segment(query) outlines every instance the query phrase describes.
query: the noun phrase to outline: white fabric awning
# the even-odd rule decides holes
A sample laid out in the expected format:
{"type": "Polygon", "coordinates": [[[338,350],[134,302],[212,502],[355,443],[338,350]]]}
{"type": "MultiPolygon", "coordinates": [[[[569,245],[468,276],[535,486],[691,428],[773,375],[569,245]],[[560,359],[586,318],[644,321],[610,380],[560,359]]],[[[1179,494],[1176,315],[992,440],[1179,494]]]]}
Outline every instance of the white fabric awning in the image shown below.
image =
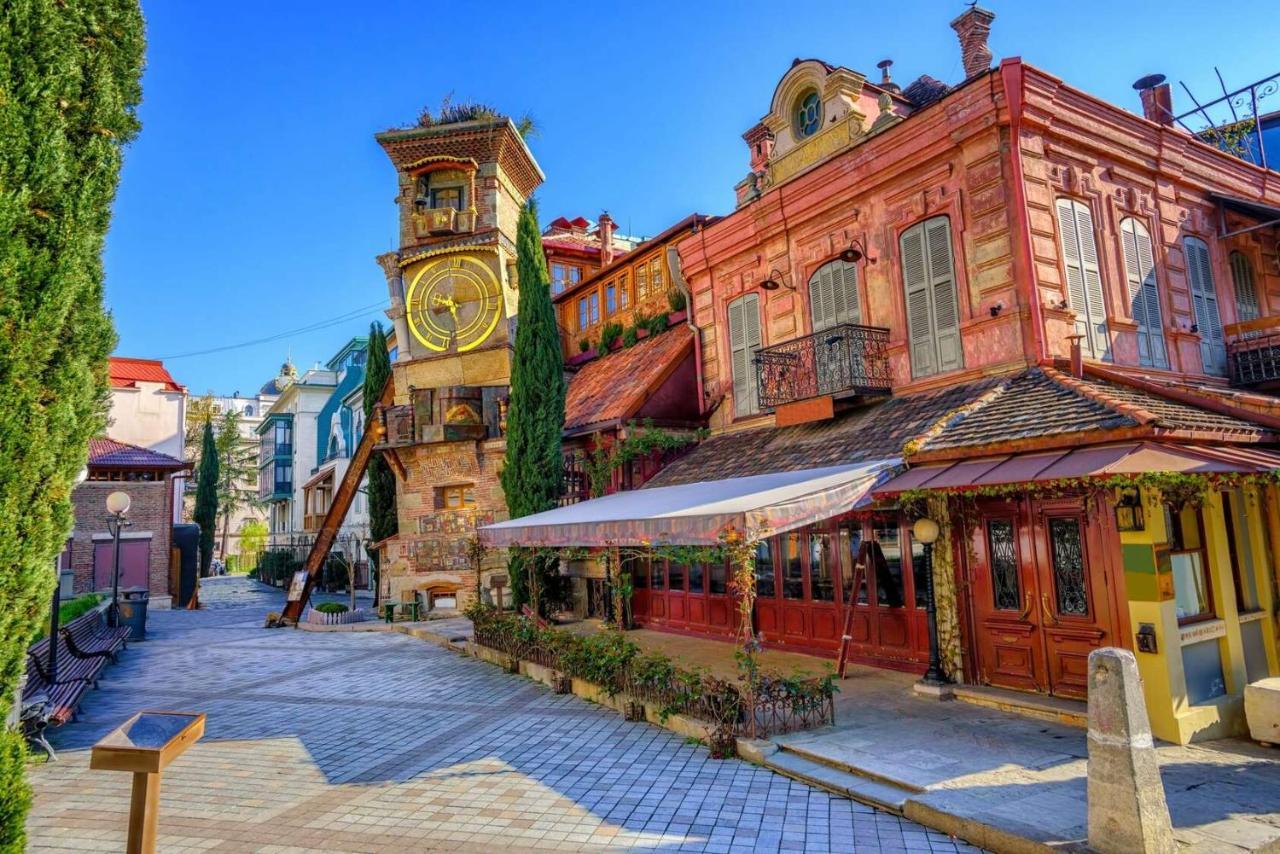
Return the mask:
{"type": "Polygon", "coordinates": [[[480,539],[489,546],[565,546],[714,545],[729,527],[761,538],[836,516],[869,502],[869,493],[899,467],[902,460],[893,458],[857,464],[768,474],[622,492],[479,528],[480,539]]]}

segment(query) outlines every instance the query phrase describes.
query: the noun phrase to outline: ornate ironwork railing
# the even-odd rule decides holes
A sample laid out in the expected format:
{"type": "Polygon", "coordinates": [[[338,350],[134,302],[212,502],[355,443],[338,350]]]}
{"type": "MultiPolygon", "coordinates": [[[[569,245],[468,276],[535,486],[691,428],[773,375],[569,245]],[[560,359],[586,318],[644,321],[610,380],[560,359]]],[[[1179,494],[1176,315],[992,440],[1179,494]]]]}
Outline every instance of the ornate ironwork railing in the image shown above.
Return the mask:
{"type": "Polygon", "coordinates": [[[824,395],[869,394],[890,394],[892,377],[886,352],[890,333],[886,328],[846,324],[839,324],[818,332],[758,350],[755,357],[760,406],[767,409],[788,403],[824,395]]]}
{"type": "Polygon", "coordinates": [[[1266,317],[1230,325],[1224,329],[1228,337],[1227,347],[1229,379],[1232,386],[1247,387],[1280,382],[1280,317],[1266,317]]]}

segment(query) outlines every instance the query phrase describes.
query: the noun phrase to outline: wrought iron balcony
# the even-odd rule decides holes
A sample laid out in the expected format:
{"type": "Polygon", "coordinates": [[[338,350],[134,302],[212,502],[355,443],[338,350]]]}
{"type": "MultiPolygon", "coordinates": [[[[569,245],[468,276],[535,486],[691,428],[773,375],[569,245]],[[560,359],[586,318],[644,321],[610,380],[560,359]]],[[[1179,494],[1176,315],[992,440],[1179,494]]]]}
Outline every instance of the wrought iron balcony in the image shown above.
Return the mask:
{"type": "Polygon", "coordinates": [[[886,351],[890,333],[887,328],[840,324],[821,331],[758,350],[755,357],[760,407],[766,409],[793,402],[822,396],[845,397],[860,395],[884,395],[890,393],[892,376],[886,351]]]}
{"type": "Polygon", "coordinates": [[[451,207],[433,208],[423,208],[416,209],[413,215],[416,237],[423,238],[446,235],[469,233],[475,230],[475,211],[464,210],[460,211],[451,207]]]}
{"type": "Polygon", "coordinates": [[[1224,331],[1227,338],[1228,370],[1231,385],[1239,387],[1270,387],[1280,386],[1280,316],[1271,316],[1224,326],[1224,331]]]}

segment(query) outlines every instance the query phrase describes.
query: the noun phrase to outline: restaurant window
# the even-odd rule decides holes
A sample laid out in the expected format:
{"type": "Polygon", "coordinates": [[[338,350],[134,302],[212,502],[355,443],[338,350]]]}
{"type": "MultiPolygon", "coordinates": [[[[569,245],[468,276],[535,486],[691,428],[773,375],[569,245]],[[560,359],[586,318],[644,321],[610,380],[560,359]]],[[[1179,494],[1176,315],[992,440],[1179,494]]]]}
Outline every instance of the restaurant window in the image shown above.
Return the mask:
{"type": "Polygon", "coordinates": [[[613,315],[617,310],[617,290],[615,282],[609,282],[605,287],[605,310],[607,315],[613,315]]]}
{"type": "Polygon", "coordinates": [[[776,597],[775,564],[769,539],[757,543],[756,547],[755,568],[755,575],[757,595],[761,596],[776,597]]]}
{"type": "Polygon", "coordinates": [[[664,560],[658,559],[652,559],[650,563],[652,587],[655,590],[661,590],[665,588],[666,584],[666,564],[664,560]]]}
{"type": "Polygon", "coordinates": [[[841,553],[848,555],[848,560],[843,562],[842,594],[846,603],[856,594],[857,602],[865,604],[867,600],[867,580],[869,576],[865,567],[866,559],[862,554],[862,525],[857,522],[844,522],[839,525],[840,547],[841,553]],[[855,594],[853,590],[853,574],[860,559],[864,564],[862,580],[855,594]]]}
{"type": "Polygon", "coordinates": [[[672,591],[679,592],[685,590],[685,581],[686,567],[682,564],[674,560],[668,561],[667,576],[668,588],[672,591]]]}
{"type": "Polygon", "coordinates": [[[704,594],[704,565],[699,562],[695,562],[688,565],[688,592],[691,594],[704,594]]]}
{"type": "Polygon", "coordinates": [[[749,294],[730,303],[727,309],[731,357],[731,366],[733,385],[734,412],[738,417],[758,412],[758,380],[755,362],[756,352],[762,344],[758,294],[749,294]]]}
{"type": "MultiPolygon", "coordinates": [[[[727,593],[727,567],[724,561],[714,561],[707,567],[708,583],[708,593],[715,595],[723,595],[727,593]]],[[[758,579],[758,571],[757,574],[757,584],[759,584],[758,579]]]]}
{"type": "Polygon", "coordinates": [[[872,535],[879,548],[880,556],[874,556],[874,566],[868,568],[868,572],[875,572],[878,605],[889,607],[902,607],[905,603],[905,597],[902,567],[902,553],[900,539],[900,529],[898,521],[896,517],[878,521],[872,535]]]}
{"type": "Polygon", "coordinates": [[[1214,615],[1211,585],[1208,577],[1202,518],[1198,508],[1186,508],[1176,511],[1166,505],[1165,513],[1169,542],[1168,561],[1174,584],[1176,614],[1180,624],[1212,619],[1214,615]]]}
{"type": "Polygon", "coordinates": [[[831,535],[825,532],[814,532],[809,535],[809,561],[810,595],[812,600],[823,602],[835,602],[834,563],[838,563],[838,557],[833,553],[831,545],[831,535]]]}
{"type": "Polygon", "coordinates": [[[637,589],[647,589],[649,585],[649,573],[648,558],[639,555],[635,555],[621,559],[621,568],[624,576],[629,573],[633,581],[633,586],[637,589]]]}
{"type": "Polygon", "coordinates": [[[988,559],[993,599],[993,607],[998,610],[1020,611],[1022,598],[1018,573],[1014,523],[1012,519],[989,519],[986,526],[988,559]]]}
{"type": "Polygon", "coordinates": [[[800,537],[799,533],[790,533],[781,536],[779,541],[781,548],[782,593],[784,598],[791,599],[804,599],[803,564],[800,537]]]}
{"type": "Polygon", "coordinates": [[[948,216],[938,216],[917,224],[903,232],[900,243],[911,368],[913,377],[923,377],[964,367],[959,328],[959,310],[948,216]]]}
{"type": "Polygon", "coordinates": [[[451,208],[456,211],[462,210],[462,200],[463,192],[461,187],[444,187],[431,190],[430,208],[451,208]]]}
{"type": "Polygon", "coordinates": [[[618,297],[619,307],[623,309],[628,308],[630,304],[630,300],[629,279],[628,274],[624,272],[619,276],[618,283],[618,297]]]}

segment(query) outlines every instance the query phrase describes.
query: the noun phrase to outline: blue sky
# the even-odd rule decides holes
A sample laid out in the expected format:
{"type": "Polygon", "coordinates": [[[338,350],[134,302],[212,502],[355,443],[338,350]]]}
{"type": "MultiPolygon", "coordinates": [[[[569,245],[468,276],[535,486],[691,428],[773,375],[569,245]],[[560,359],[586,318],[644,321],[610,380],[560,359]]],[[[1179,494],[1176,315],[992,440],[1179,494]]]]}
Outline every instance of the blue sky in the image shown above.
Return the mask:
{"type": "MultiPolygon", "coordinates": [[[[953,83],[963,76],[950,20],[964,8],[961,2],[727,2],[677,3],[337,2],[333,0],[196,3],[185,0],[144,0],[149,42],[141,136],[128,151],[106,255],[108,303],[120,331],[119,354],[167,358],[170,370],[195,393],[249,391],[273,375],[288,351],[301,369],[330,357],[350,336],[364,333],[388,297],[373,256],[395,247],[394,172],[371,136],[379,130],[413,121],[422,105],[437,105],[445,95],[487,102],[511,114],[532,113],[542,130],[530,143],[548,179],[538,194],[544,222],[561,214],[594,217],[607,208],[625,231],[652,235],[691,211],[726,214],[748,162],[740,134],[766,113],[773,88],[794,57],[818,57],[875,76],[879,59],[893,58],[895,79],[904,84],[923,72],[953,83]],[[276,341],[186,359],[173,356],[279,335],[344,315],[350,320],[276,341]]],[[[1213,66],[1235,87],[1280,70],[1273,45],[1280,32],[1271,2],[1038,2],[985,2],[997,15],[990,43],[997,58],[1017,55],[1111,102],[1137,110],[1133,80],[1160,71],[1206,100],[1218,92],[1213,66]]],[[[1185,93],[1175,86],[1175,109],[1191,107],[1185,93]]]]}

